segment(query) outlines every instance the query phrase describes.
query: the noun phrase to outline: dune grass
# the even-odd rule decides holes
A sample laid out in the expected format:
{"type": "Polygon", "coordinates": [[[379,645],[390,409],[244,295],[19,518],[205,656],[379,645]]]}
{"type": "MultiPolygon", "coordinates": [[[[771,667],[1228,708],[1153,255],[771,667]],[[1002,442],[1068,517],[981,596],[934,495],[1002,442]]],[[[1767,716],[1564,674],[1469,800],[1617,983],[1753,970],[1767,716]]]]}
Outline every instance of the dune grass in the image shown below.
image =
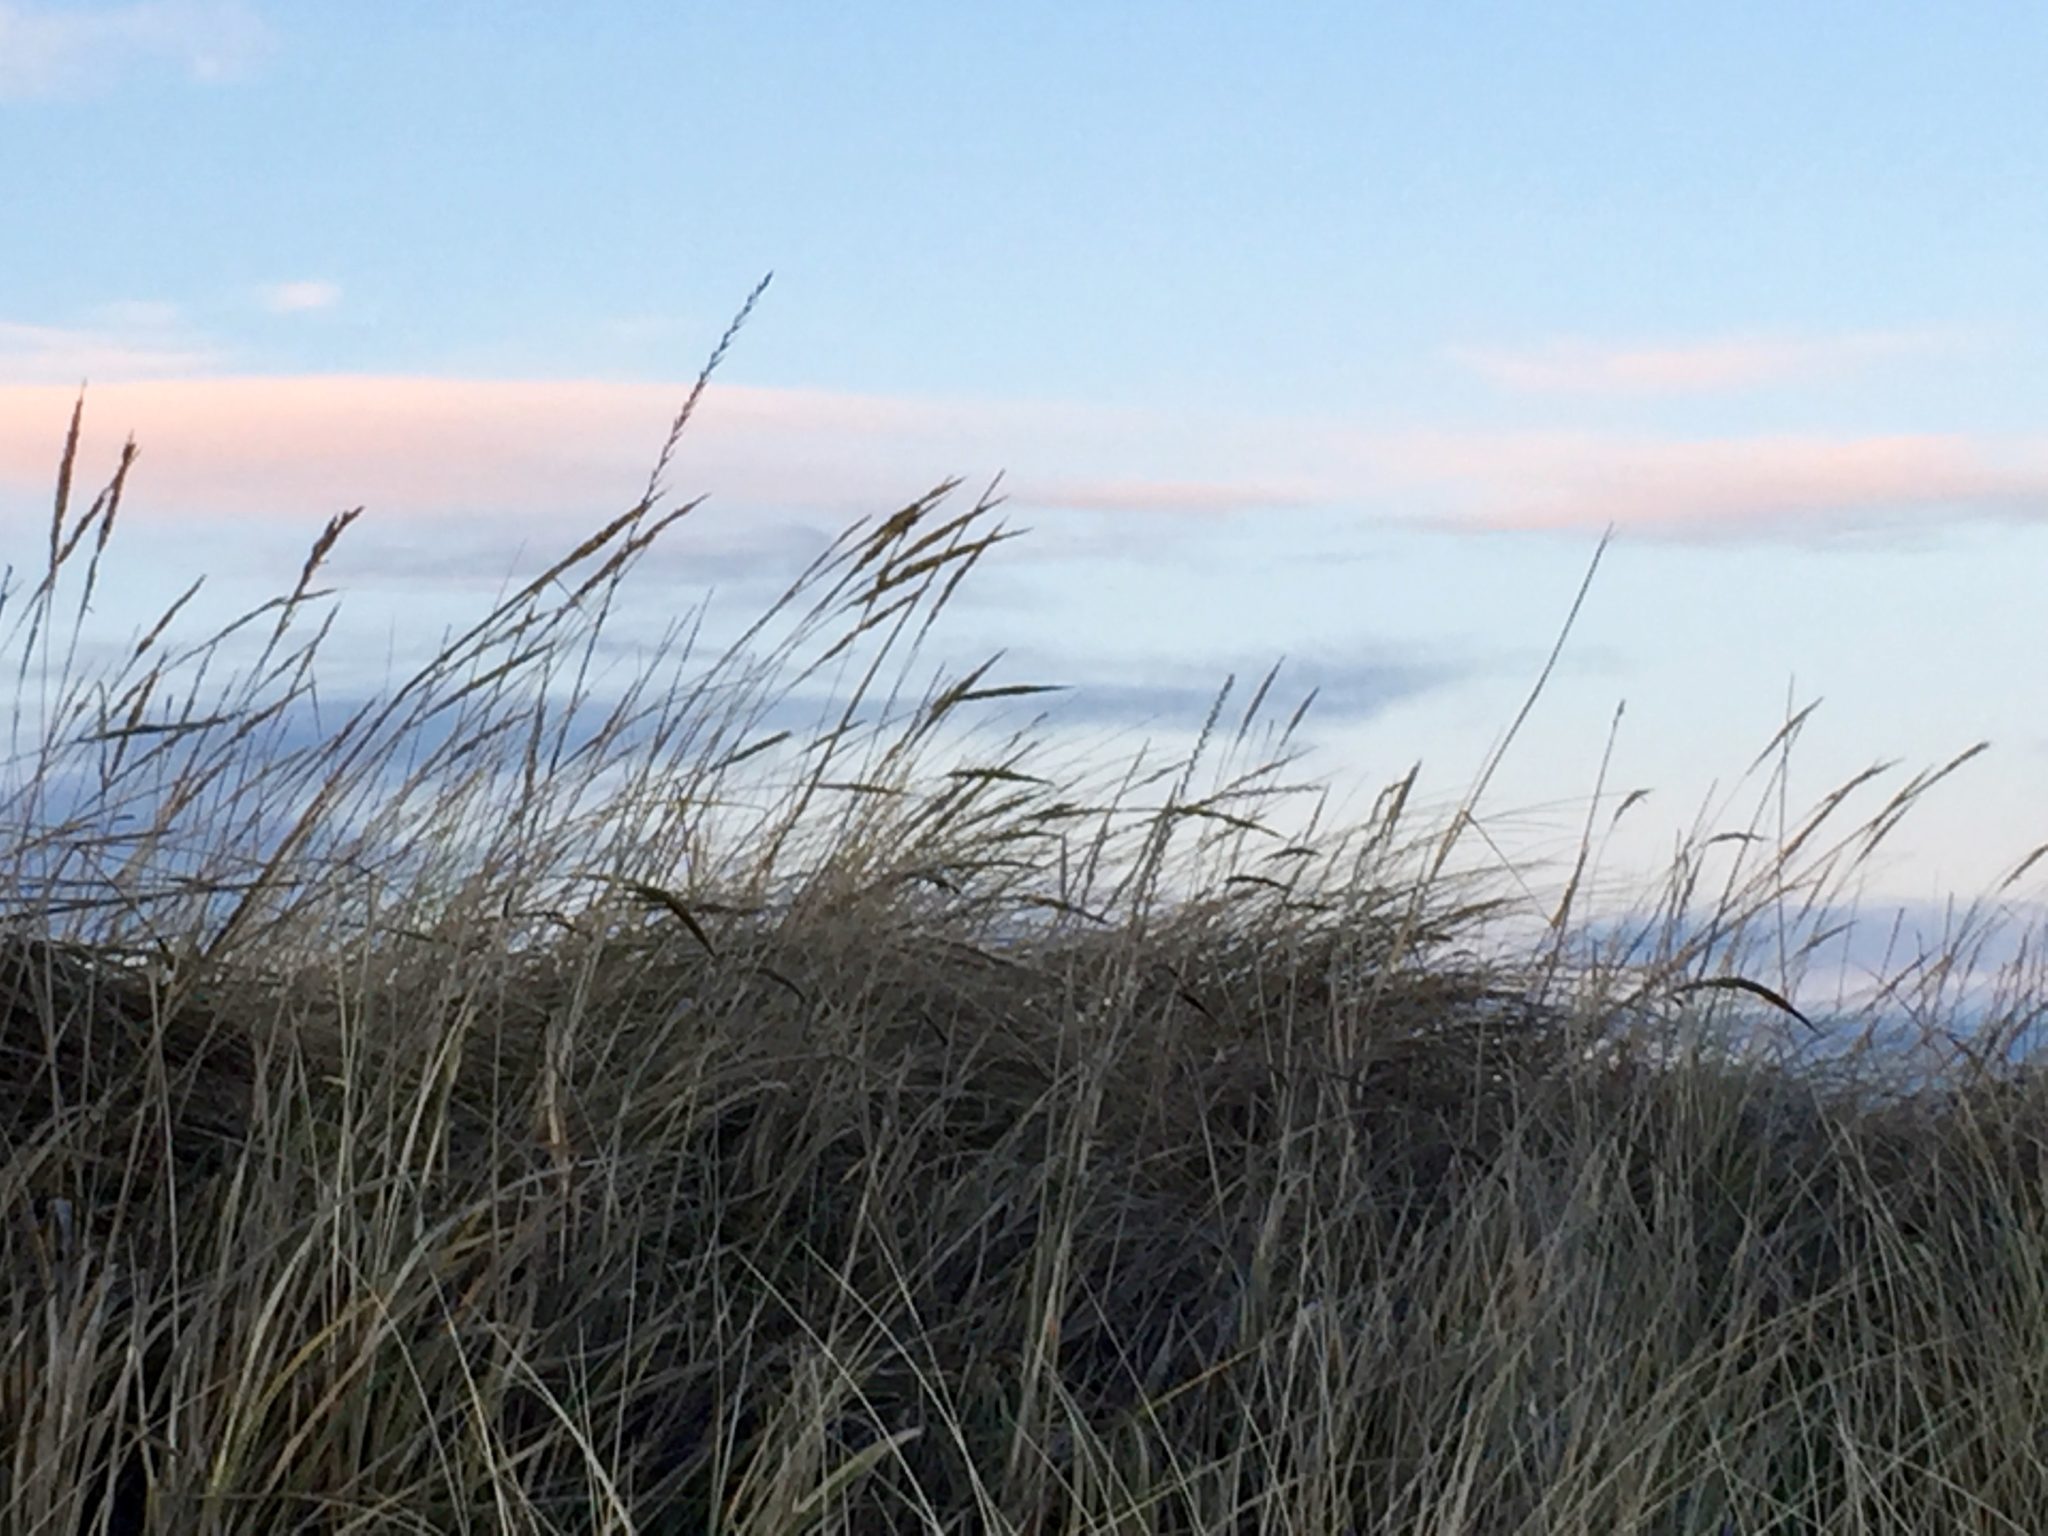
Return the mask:
{"type": "Polygon", "coordinates": [[[336,718],[314,683],[330,609],[315,582],[354,514],[328,524],[291,592],[196,643],[169,612],[103,663],[79,642],[132,462],[80,513],[74,419],[41,568],[4,592],[16,696],[0,809],[0,1531],[280,1532],[2036,1532],[2048,1528],[2048,1112],[2015,1051],[2041,1000],[2019,992],[1908,1087],[1855,1047],[1817,1061],[1731,1048],[1709,1024],[1750,1002],[1794,1038],[1783,953],[1760,979],[1744,946],[1817,909],[1938,773],[1836,834],[1850,785],[1703,899],[1699,839],[1642,929],[1604,947],[1574,936],[1575,872],[1524,953],[1496,938],[1527,888],[1471,861],[1472,815],[1418,827],[1409,774],[1362,824],[1289,838],[1266,831],[1299,724],[1222,693],[1194,756],[1096,784],[1060,773],[1030,729],[995,748],[966,724],[1034,695],[989,666],[915,687],[917,645],[951,593],[1008,532],[949,485],[837,541],[737,644],[699,666],[688,633],[620,684],[599,641],[622,582],[686,511],[649,492],[379,697],[336,718]],[[837,702],[809,733],[776,724],[823,689],[837,702]]]}

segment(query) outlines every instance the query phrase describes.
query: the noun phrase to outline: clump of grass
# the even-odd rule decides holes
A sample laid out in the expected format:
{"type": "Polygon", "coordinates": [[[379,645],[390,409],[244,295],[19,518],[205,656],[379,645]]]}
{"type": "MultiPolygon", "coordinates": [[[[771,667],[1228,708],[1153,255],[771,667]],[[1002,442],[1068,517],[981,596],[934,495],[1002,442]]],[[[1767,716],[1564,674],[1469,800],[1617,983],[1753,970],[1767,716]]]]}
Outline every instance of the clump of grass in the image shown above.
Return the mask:
{"type": "Polygon", "coordinates": [[[1036,1531],[1106,1532],[2032,1530],[2048,1525],[2048,1231],[2041,1206],[2042,1097],[2002,1063],[2040,1000],[2019,996],[1975,1038],[1990,1046],[1901,1086],[1868,1049],[1809,1063],[1725,1050],[1703,1024],[1744,991],[1789,1004],[1796,948],[1757,980],[1755,942],[1818,910],[1930,779],[1824,846],[1844,791],[1699,905],[1700,848],[1681,859],[1661,913],[1602,947],[1568,921],[1584,861],[1526,953],[1497,941],[1526,898],[1518,880],[1458,871],[1474,808],[1417,829],[1408,774],[1358,827],[1281,838],[1267,826],[1300,716],[1258,733],[1271,676],[1230,731],[1226,687],[1192,757],[1101,784],[1060,777],[1029,731],[993,748],[963,728],[979,706],[1037,692],[984,666],[912,689],[917,645],[961,579],[1009,533],[950,484],[835,542],[736,645],[699,667],[687,636],[615,691],[601,687],[599,636],[633,565],[688,512],[649,492],[372,702],[312,731],[324,564],[356,514],[329,523],[290,591],[195,644],[172,639],[189,592],[110,667],[83,662],[78,638],[134,460],[78,515],[74,416],[40,578],[0,604],[19,662],[0,836],[0,1530],[1036,1531]],[[841,699],[809,741],[773,724],[818,679],[841,699]]]}

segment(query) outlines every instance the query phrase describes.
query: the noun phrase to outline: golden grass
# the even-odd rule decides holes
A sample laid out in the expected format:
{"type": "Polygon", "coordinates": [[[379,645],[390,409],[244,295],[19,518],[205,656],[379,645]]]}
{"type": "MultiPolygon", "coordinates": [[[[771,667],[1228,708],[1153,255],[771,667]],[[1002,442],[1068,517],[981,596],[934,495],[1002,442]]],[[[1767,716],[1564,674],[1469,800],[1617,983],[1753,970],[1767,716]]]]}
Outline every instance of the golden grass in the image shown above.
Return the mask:
{"type": "Polygon", "coordinates": [[[1787,1008],[1796,952],[1764,983],[1744,969],[1788,913],[1814,912],[1938,774],[1823,846],[1852,785],[1775,839],[1701,908],[1702,836],[1623,964],[1569,924],[1582,858],[1543,940],[1519,960],[1485,937],[1520,896],[1453,867],[1479,823],[1469,802],[1439,831],[1410,827],[1411,773],[1360,827],[1286,840],[1265,829],[1296,723],[1255,736],[1271,676],[1229,736],[1223,694],[1194,756],[1105,786],[1069,783],[1027,734],[994,753],[955,731],[978,706],[1036,692],[980,669],[903,697],[917,642],[964,575],[1008,534],[946,486],[834,544],[741,641],[692,677],[685,644],[611,694],[593,683],[596,643],[621,582],[688,507],[660,509],[660,483],[387,693],[303,742],[323,621],[315,579],[354,513],[327,525],[292,591],[192,646],[171,637],[189,592],[108,671],[81,664],[78,636],[135,455],[79,516],[73,420],[40,580],[0,601],[18,660],[14,730],[0,796],[0,1531],[2033,1532],[2048,1526],[2048,1245],[2041,1094],[2002,1062],[2040,1011],[2028,992],[1910,1091],[1853,1048],[1816,1065],[1729,1052],[1704,1024],[1738,992],[1787,1008]],[[770,704],[822,676],[846,699],[809,742],[765,724],[770,704]]]}

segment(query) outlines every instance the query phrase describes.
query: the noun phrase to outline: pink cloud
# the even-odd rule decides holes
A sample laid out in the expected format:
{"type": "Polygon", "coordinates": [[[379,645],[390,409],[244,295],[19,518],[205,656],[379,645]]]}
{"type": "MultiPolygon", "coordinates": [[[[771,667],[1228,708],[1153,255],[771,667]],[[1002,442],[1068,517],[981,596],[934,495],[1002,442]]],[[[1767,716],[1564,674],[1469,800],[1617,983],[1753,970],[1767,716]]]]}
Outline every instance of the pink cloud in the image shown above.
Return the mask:
{"type": "Polygon", "coordinates": [[[2048,512],[2048,443],[1935,435],[1836,437],[1767,436],[1689,441],[1555,433],[1493,435],[1417,434],[1364,446],[1360,454],[1395,481],[1423,491],[1459,518],[1495,528],[1601,527],[1609,523],[1661,532],[1778,532],[1788,525],[1920,515],[2048,512]]]}
{"type": "Polygon", "coordinates": [[[1566,338],[1533,350],[1453,349],[1451,357],[1499,387],[1523,392],[1652,395],[1713,392],[1758,387],[1822,373],[1847,371],[1889,357],[1927,351],[1949,344],[1949,339],[1931,332],[1856,333],[1828,338],[1745,337],[1678,345],[1613,346],[1566,338]]]}
{"type": "MultiPolygon", "coordinates": [[[[667,479],[678,495],[710,494],[719,504],[835,517],[890,509],[951,476],[977,489],[999,473],[1018,508],[1223,515],[1289,507],[1485,528],[1630,527],[1673,536],[1780,536],[1789,530],[1971,515],[2037,515],[2048,508],[2048,440],[1922,435],[1681,439],[1585,433],[1377,433],[1237,418],[1221,426],[1165,415],[1018,402],[946,402],[720,384],[708,391],[667,479]]],[[[128,504],[136,519],[320,518],[360,503],[376,518],[603,518],[636,498],[687,384],[340,377],[133,378],[88,390],[83,479],[97,484],[132,431],[143,449],[128,504]]],[[[39,503],[47,496],[77,387],[75,373],[56,383],[0,383],[0,496],[39,503]]],[[[1114,534],[1136,544],[1158,537],[1149,519],[1114,534]]]]}
{"type": "MultiPolygon", "coordinates": [[[[324,376],[137,379],[88,387],[83,473],[102,474],[132,432],[143,451],[130,499],[131,516],[320,516],[360,503],[383,515],[546,513],[603,516],[636,498],[688,385],[324,376]]],[[[952,473],[994,475],[1002,462],[978,462],[972,443],[1001,437],[972,407],[924,405],[916,401],[722,385],[706,393],[669,479],[679,492],[828,509],[897,505],[952,473]]],[[[60,384],[0,383],[0,485],[42,492],[51,482],[78,385],[73,373],[60,384]]]]}
{"type": "MultiPolygon", "coordinates": [[[[131,517],[318,517],[360,503],[375,516],[603,516],[637,496],[688,384],[349,377],[126,379],[86,391],[85,476],[104,473],[131,432],[143,450],[129,505],[131,517]]],[[[1245,474],[1230,469],[1232,453],[1206,454],[1175,419],[1041,402],[943,401],[718,384],[705,394],[668,481],[678,494],[710,493],[718,502],[839,515],[893,508],[944,478],[961,477],[974,491],[1001,475],[1003,492],[1022,508],[1208,515],[1312,504],[1330,493],[1312,477],[1245,474]]],[[[60,386],[0,384],[0,482],[39,496],[49,486],[76,391],[74,375],[60,386]]],[[[1237,447],[1259,453],[1256,436],[1237,447]]]]}

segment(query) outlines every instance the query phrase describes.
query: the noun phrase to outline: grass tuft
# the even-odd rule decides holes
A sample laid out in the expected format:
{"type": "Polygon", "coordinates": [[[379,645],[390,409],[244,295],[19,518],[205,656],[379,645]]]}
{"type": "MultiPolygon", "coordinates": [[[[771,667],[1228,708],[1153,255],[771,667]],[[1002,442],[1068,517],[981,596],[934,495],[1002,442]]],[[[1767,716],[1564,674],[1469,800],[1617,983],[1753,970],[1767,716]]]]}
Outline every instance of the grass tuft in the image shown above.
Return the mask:
{"type": "MultiPolygon", "coordinates": [[[[1417,826],[1412,771],[1355,828],[1276,831],[1299,712],[1260,737],[1270,673],[1230,728],[1226,686],[1193,755],[1077,782],[1035,738],[963,735],[979,709],[1047,691],[978,669],[910,687],[918,644],[963,577],[1009,533],[950,484],[838,539],[732,648],[700,666],[686,637],[620,686],[600,686],[600,636],[624,581],[691,506],[660,508],[661,480],[700,380],[642,497],[381,695],[335,718],[313,685],[332,615],[314,582],[357,514],[327,524],[290,591],[195,642],[174,637],[194,587],[97,671],[78,640],[135,452],[74,520],[80,414],[66,436],[43,574],[0,600],[17,664],[0,833],[0,1531],[1766,1532],[2048,1529],[2048,1103],[2021,1059],[2041,998],[2019,989],[1968,1033],[1941,1011],[1941,970],[1968,964],[1969,930],[1870,1004],[1817,1020],[1789,1000],[1820,936],[1791,944],[1917,799],[1971,754],[1911,781],[1859,826],[1839,826],[1862,775],[1796,825],[1695,838],[1655,912],[1635,928],[1573,928],[1585,848],[1559,901],[1472,852],[1478,792],[1439,827],[1417,826]],[[1741,1047],[1716,1025],[1751,995],[1828,1038],[1824,1056],[1741,1047]],[[1879,1011],[1919,999],[1914,1073],[1878,1037],[1879,1011]],[[813,682],[839,699],[810,736],[784,723],[813,682]]],[[[1802,712],[1757,762],[1781,764],[1802,712]]]]}

